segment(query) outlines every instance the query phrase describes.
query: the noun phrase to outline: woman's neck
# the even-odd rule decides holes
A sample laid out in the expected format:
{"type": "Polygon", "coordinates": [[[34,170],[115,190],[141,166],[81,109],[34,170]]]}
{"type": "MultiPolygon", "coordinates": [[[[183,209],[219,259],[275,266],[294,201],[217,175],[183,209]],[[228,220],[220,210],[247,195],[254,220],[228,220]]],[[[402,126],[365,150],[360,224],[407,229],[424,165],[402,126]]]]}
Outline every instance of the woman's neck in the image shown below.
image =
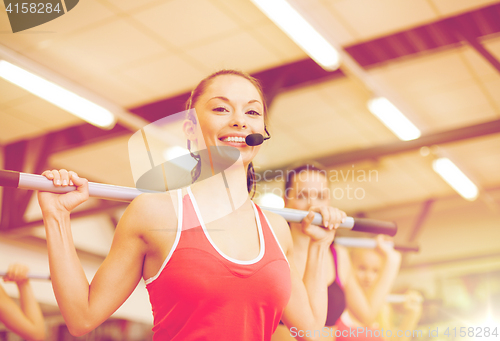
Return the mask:
{"type": "Polygon", "coordinates": [[[247,169],[241,160],[241,158],[223,170],[218,170],[207,159],[202,158],[201,171],[198,180],[192,185],[193,191],[197,191],[197,196],[208,207],[213,210],[222,213],[226,212],[228,213],[236,210],[249,200],[249,194],[247,188],[247,176],[246,171],[247,169]]]}

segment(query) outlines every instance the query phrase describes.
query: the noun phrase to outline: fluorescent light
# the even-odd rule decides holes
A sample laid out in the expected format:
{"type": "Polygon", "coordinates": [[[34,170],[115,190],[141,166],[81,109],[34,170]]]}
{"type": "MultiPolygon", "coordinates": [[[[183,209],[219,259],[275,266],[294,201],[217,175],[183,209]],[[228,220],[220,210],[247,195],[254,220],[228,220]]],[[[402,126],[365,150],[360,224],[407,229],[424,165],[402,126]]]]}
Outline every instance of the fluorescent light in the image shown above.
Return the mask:
{"type": "Polygon", "coordinates": [[[452,161],[447,158],[439,158],[434,160],[432,165],[435,172],[437,172],[443,179],[447,183],[464,198],[470,201],[475,200],[478,196],[478,188],[452,161]]]}
{"type": "Polygon", "coordinates": [[[10,82],[21,87],[35,95],[40,97],[66,111],[96,126],[103,128],[111,128],[115,122],[115,118],[113,114],[107,110],[59,86],[29,72],[6,61],[0,59],[0,76],[10,82]]]}
{"type": "Polygon", "coordinates": [[[335,70],[339,67],[340,59],[340,55],[330,43],[320,34],[285,0],[252,0],[257,7],[265,14],[279,27],[298,45],[313,59],[326,70],[331,71],[335,70]]]}
{"type": "Polygon", "coordinates": [[[388,128],[400,139],[404,141],[413,140],[419,138],[421,134],[420,130],[409,120],[387,99],[383,97],[379,97],[370,100],[368,103],[368,108],[372,114],[373,114],[388,128]]]}
{"type": "Polygon", "coordinates": [[[260,205],[265,207],[276,208],[281,209],[279,208],[284,208],[285,206],[283,198],[273,193],[266,193],[261,197],[259,199],[260,205]]]}

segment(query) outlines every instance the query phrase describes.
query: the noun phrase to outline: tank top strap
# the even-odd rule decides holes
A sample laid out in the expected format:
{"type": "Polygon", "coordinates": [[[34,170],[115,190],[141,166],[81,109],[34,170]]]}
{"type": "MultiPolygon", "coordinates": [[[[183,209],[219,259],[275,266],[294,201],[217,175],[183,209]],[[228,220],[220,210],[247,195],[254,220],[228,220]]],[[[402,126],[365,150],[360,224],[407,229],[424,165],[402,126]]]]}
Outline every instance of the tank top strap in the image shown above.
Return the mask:
{"type": "Polygon", "coordinates": [[[178,203],[177,216],[178,219],[176,235],[174,242],[169,253],[162,264],[160,268],[154,276],[149,278],[145,280],[145,284],[147,285],[151,283],[157,279],[160,275],[163,270],[170,259],[178,244],[180,239],[183,225],[183,208],[182,189],[177,189],[177,199],[178,203]]]}
{"type": "Polygon", "coordinates": [[[187,194],[182,198],[183,214],[183,219],[182,232],[196,227],[201,227],[201,223],[198,218],[193,202],[192,202],[190,193],[191,193],[190,187],[187,187],[187,194]]]}
{"type": "Polygon", "coordinates": [[[288,260],[279,242],[269,221],[264,213],[260,207],[252,201],[252,203],[257,209],[261,223],[264,236],[265,236],[267,245],[269,249],[272,248],[278,250],[279,256],[284,258],[289,266],[288,260]]]}

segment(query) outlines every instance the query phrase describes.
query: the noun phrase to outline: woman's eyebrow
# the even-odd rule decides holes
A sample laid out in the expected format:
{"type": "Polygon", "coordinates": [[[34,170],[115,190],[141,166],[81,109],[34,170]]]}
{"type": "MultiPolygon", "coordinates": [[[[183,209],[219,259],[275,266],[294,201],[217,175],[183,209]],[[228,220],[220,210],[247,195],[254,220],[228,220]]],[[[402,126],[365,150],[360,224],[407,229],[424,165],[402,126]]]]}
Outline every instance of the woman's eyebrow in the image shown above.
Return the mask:
{"type": "MultiPolygon", "coordinates": [[[[228,98],[221,96],[217,96],[210,98],[207,102],[207,103],[214,99],[219,99],[225,102],[230,103],[230,100],[228,98]]],[[[248,104],[254,103],[258,103],[262,105],[262,104],[259,100],[255,99],[248,101],[248,104]]]]}
{"type": "Polygon", "coordinates": [[[208,100],[207,103],[214,99],[219,99],[228,103],[230,102],[228,98],[221,96],[215,96],[217,97],[213,97],[208,100]]]}

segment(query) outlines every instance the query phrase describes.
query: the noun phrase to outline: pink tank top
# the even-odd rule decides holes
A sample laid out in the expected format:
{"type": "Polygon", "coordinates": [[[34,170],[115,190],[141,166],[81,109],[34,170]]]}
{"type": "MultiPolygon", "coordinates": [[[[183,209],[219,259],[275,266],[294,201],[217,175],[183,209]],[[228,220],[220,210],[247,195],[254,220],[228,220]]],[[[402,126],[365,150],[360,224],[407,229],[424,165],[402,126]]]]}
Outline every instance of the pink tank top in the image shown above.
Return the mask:
{"type": "Polygon", "coordinates": [[[337,329],[335,332],[336,341],[385,341],[380,330],[372,328],[356,327],[349,327],[339,318],[336,323],[337,329]]]}
{"type": "Polygon", "coordinates": [[[153,340],[183,340],[212,340],[216,341],[233,340],[245,341],[270,340],[291,294],[291,282],[289,265],[267,219],[258,206],[253,203],[260,238],[260,253],[254,260],[246,261],[235,260],[223,254],[212,241],[204,224],[190,188],[188,194],[181,199],[182,191],[178,190],[179,204],[179,220],[176,238],[171,250],[157,274],[146,281],[154,317],[153,340]]]}

